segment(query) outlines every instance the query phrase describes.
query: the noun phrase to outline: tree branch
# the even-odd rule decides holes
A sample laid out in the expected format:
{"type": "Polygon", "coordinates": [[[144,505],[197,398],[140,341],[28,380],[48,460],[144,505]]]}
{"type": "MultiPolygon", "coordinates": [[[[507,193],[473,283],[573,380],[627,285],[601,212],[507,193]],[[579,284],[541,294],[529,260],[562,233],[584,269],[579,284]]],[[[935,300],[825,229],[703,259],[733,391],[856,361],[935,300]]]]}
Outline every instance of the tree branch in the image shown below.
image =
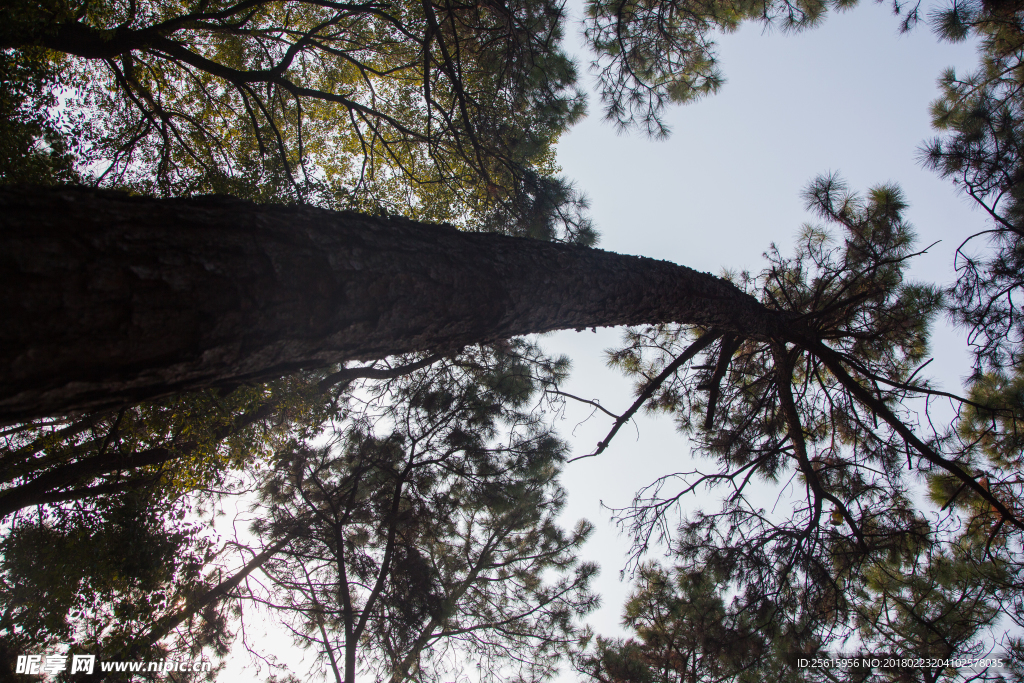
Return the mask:
{"type": "Polygon", "coordinates": [[[608,446],[618,431],[640,408],[661,385],[684,364],[723,334],[714,329],[706,332],[689,346],[684,352],[671,363],[655,378],[650,381],[639,394],[637,399],[627,411],[617,418],[613,426],[605,438],[597,444],[597,449],[592,453],[567,460],[570,463],[577,460],[600,455],[608,446]]]}

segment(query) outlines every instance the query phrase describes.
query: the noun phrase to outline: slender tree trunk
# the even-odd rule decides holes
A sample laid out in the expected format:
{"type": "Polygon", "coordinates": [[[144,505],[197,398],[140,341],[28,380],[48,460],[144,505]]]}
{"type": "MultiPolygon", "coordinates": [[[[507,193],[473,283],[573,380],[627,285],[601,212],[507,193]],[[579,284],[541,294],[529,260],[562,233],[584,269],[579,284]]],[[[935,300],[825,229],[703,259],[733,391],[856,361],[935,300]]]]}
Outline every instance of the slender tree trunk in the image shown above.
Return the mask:
{"type": "Polygon", "coordinates": [[[702,324],[752,337],[779,336],[787,321],[722,279],[667,262],[580,247],[490,234],[460,232],[450,227],[302,207],[263,206],[228,198],[160,200],[95,189],[7,186],[0,189],[0,282],[0,423],[80,410],[109,407],[180,391],[272,378],[298,369],[414,351],[459,349],[463,345],[558,329],[670,322],[702,324]]]}

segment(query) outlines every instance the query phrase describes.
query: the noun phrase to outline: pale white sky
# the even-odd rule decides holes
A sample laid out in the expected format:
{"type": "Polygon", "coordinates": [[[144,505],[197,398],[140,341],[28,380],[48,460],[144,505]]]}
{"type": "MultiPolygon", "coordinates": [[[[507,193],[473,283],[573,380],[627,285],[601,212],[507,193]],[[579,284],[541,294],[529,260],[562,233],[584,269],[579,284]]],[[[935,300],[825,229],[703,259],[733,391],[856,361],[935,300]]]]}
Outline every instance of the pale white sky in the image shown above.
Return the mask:
{"type": "MultiPolygon", "coordinates": [[[[763,251],[774,241],[787,254],[800,225],[813,219],[805,210],[800,192],[815,175],[837,170],[856,191],[891,180],[901,185],[911,206],[907,215],[917,229],[921,246],[942,239],[911,271],[917,279],[943,282],[952,279],[952,253],[963,237],[984,225],[984,218],[944,180],[919,166],[917,149],[931,136],[929,104],[937,95],[936,79],[945,68],[971,69],[976,61],[973,45],[939,43],[923,23],[912,34],[898,35],[898,22],[887,5],[865,3],[849,12],[828,17],[822,26],[793,36],[749,25],[719,40],[721,64],[727,81],[717,96],[667,112],[674,135],[667,141],[649,141],[638,135],[619,136],[601,117],[600,104],[592,96],[591,115],[560,142],[557,157],[563,169],[590,196],[593,216],[602,237],[600,248],[668,260],[718,274],[724,269],[760,271],[763,251]]],[[[569,494],[566,524],[584,516],[598,527],[583,556],[603,566],[597,585],[604,605],[589,621],[598,633],[618,635],[621,607],[630,587],[619,579],[629,541],[612,526],[601,502],[613,507],[627,506],[636,490],[663,474],[692,468],[687,445],[668,420],[639,418],[636,429],[624,428],[604,455],[570,464],[562,477],[569,494]]],[[[569,392],[597,399],[614,412],[622,412],[633,400],[629,383],[604,365],[603,350],[619,342],[620,330],[599,330],[597,334],[566,332],[548,335],[544,347],[575,359],[569,392]]],[[[968,369],[963,336],[945,327],[935,332],[933,374],[953,389],[968,369]]],[[[589,453],[608,431],[610,419],[597,417],[576,428],[576,422],[590,412],[579,410],[559,427],[577,455],[589,453]]],[[[573,10],[581,16],[581,2],[573,10]]]]}
{"type": "MultiPolygon", "coordinates": [[[[564,172],[591,198],[593,216],[602,235],[600,248],[669,260],[718,274],[723,268],[760,270],[763,252],[773,240],[787,253],[801,224],[810,220],[799,193],[816,174],[838,170],[855,190],[892,180],[904,187],[921,245],[943,240],[913,267],[916,278],[939,282],[951,279],[951,253],[960,240],[985,222],[949,184],[919,166],[917,149],[932,134],[927,107],[937,94],[936,79],[945,67],[972,68],[975,62],[973,46],[940,44],[923,25],[908,35],[899,35],[888,6],[867,3],[849,12],[829,17],[821,27],[796,35],[765,33],[759,25],[749,25],[719,40],[721,62],[727,81],[720,93],[696,104],[671,109],[666,116],[674,131],[668,141],[649,141],[638,135],[620,135],[601,118],[600,103],[592,96],[590,115],[560,142],[557,155],[564,172]]],[[[619,580],[629,542],[612,527],[600,502],[615,507],[627,506],[636,490],[662,474],[691,468],[687,445],[668,420],[641,419],[624,429],[603,456],[570,464],[562,477],[569,494],[565,525],[585,516],[598,527],[582,556],[603,565],[596,587],[605,605],[589,620],[596,632],[615,636],[628,584],[619,580]]],[[[549,352],[569,354],[575,362],[567,391],[596,399],[619,413],[633,401],[630,384],[604,365],[604,350],[619,342],[619,329],[546,335],[544,345],[549,352]]],[[[946,328],[936,331],[933,368],[950,388],[967,369],[963,337],[946,328]]],[[[559,429],[578,455],[590,452],[609,429],[609,420],[600,416],[576,426],[590,411],[572,410],[559,429]]],[[[575,44],[581,2],[569,5],[576,18],[568,30],[570,46],[575,44]]],[[[237,661],[228,673],[229,680],[244,676],[237,661]]],[[[584,66],[589,60],[583,50],[572,48],[584,66]]],[[[576,680],[565,673],[558,683],[576,680]]]]}

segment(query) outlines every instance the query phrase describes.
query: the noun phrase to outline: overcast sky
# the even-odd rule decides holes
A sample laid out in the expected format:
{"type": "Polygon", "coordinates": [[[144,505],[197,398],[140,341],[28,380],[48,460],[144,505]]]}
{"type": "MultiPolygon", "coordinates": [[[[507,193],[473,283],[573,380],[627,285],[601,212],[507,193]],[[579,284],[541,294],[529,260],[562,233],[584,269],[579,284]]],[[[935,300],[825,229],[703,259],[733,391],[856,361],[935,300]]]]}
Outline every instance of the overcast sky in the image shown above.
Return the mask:
{"type": "MultiPolygon", "coordinates": [[[[802,223],[815,221],[805,210],[800,192],[815,175],[837,170],[856,191],[892,180],[902,186],[910,206],[907,216],[917,230],[921,246],[942,240],[912,268],[913,277],[938,283],[952,280],[952,253],[963,237],[984,225],[984,218],[947,182],[919,165],[919,147],[935,133],[930,128],[929,105],[937,95],[936,78],[949,66],[965,72],[976,64],[974,45],[939,43],[924,24],[908,35],[898,35],[898,21],[887,6],[868,3],[842,14],[829,16],[821,27],[789,36],[751,24],[719,39],[719,56],[727,82],[716,96],[667,112],[673,134],[668,141],[648,141],[637,135],[620,135],[602,119],[599,101],[591,95],[590,116],[559,142],[558,159],[566,175],[588,194],[603,249],[664,259],[718,274],[724,269],[760,271],[763,253],[773,241],[787,254],[792,252],[793,238],[802,223]]],[[[603,566],[597,586],[605,605],[590,621],[597,632],[615,636],[628,586],[619,579],[629,541],[609,524],[609,513],[599,505],[627,506],[636,490],[662,474],[689,469],[688,445],[667,420],[639,419],[636,428],[625,428],[602,456],[569,464],[562,478],[569,494],[566,524],[584,516],[598,527],[583,556],[603,566]]],[[[569,392],[595,398],[616,413],[625,409],[633,400],[629,383],[604,366],[603,350],[619,342],[620,330],[599,330],[597,334],[566,332],[546,336],[545,349],[570,355],[575,365],[569,392]]],[[[935,331],[933,374],[951,389],[968,370],[963,337],[945,326],[935,331]]],[[[610,420],[596,417],[578,428],[575,423],[590,411],[578,411],[559,426],[577,456],[591,451],[608,429],[610,420]]],[[[588,63],[585,54],[576,47],[580,64],[588,63]]],[[[578,19],[581,3],[572,8],[578,19]]]]}

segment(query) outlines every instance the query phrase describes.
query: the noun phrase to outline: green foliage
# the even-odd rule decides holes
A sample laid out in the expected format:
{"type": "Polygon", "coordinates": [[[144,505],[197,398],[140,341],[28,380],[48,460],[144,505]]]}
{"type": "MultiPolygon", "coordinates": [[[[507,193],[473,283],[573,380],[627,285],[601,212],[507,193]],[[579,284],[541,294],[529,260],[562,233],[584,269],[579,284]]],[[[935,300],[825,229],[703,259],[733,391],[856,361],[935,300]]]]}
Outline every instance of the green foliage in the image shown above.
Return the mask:
{"type": "MultiPolygon", "coordinates": [[[[1010,377],[1003,373],[994,371],[972,378],[969,404],[963,407],[955,423],[956,431],[947,436],[949,441],[958,445],[961,451],[960,460],[972,470],[984,489],[1017,514],[1024,506],[1024,483],[1021,479],[1021,442],[1022,390],[1024,386],[1019,372],[1010,377]]],[[[936,473],[928,479],[928,492],[931,500],[943,508],[952,507],[959,510],[967,519],[965,534],[974,538],[977,544],[1005,546],[1009,529],[1002,513],[972,490],[967,489],[959,480],[936,473]]]]}
{"type": "MultiPolygon", "coordinates": [[[[904,279],[914,239],[895,185],[854,196],[834,177],[819,178],[806,193],[808,204],[830,227],[806,226],[791,258],[772,246],[765,271],[733,278],[806,336],[790,346],[764,336],[668,326],[630,331],[610,360],[647,387],[698,334],[715,341],[655,391],[649,410],[668,412],[716,470],[666,476],[641,493],[619,519],[634,536],[639,582],[624,611],[633,639],[601,640],[575,660],[582,673],[598,681],[795,680],[813,676],[785,667],[783,653],[815,653],[849,638],[869,648],[927,657],[976,652],[999,614],[1024,624],[1020,538],[993,502],[1020,511],[1020,274],[1023,270],[1020,163],[1022,14],[1014,3],[958,3],[933,17],[938,34],[948,40],[982,37],[982,68],[963,79],[948,72],[932,115],[945,136],[929,145],[926,161],[969,193],[992,216],[991,251],[982,257],[958,250],[960,278],[950,293],[954,313],[978,345],[978,374],[956,427],[922,445],[939,455],[914,465],[906,433],[911,397],[935,393],[916,376],[927,355],[928,326],[944,304],[938,290],[904,279]],[[684,493],[725,484],[721,509],[696,512],[674,531],[667,515],[684,493]],[[758,508],[746,495],[752,483],[796,492],[783,514],[758,508]],[[677,564],[671,571],[638,560],[656,539],[668,541],[677,564]],[[923,516],[913,490],[923,480],[943,514],[923,516]],[[664,497],[663,488],[679,479],[682,491],[664,497]]],[[[289,624],[298,641],[343,670],[349,654],[379,680],[428,679],[475,657],[493,673],[533,680],[553,673],[554,660],[582,636],[576,619],[596,604],[586,585],[595,570],[575,558],[589,526],[568,533],[554,521],[565,500],[556,480],[566,449],[546,425],[534,392],[561,380],[567,365],[514,341],[505,348],[472,350],[403,377],[322,389],[323,373],[152,402],[114,412],[16,426],[4,432],[0,506],[37,508],[38,520],[20,513],[0,542],[5,654],[60,643],[134,656],[172,646],[138,637],[153,623],[202,598],[211,585],[209,546],[178,515],[234,469],[257,477],[262,504],[253,530],[265,545],[285,543],[261,570],[270,581],[264,594],[235,590],[230,597],[267,603],[289,624]]],[[[0,9],[0,178],[5,182],[71,182],[92,171],[100,182],[161,195],[227,193],[264,201],[302,201],[584,244],[595,241],[582,196],[557,175],[552,144],[583,112],[574,66],[559,48],[564,10],[549,0],[496,4],[276,2],[56,2],[10,2],[0,9]]],[[[712,94],[723,84],[712,37],[750,20],[797,31],[853,4],[850,0],[679,3],[590,0],[586,26],[609,119],[663,137],[663,107],[712,94]]],[[[215,602],[190,624],[184,648],[224,647],[224,603],[215,602]]],[[[879,673],[879,680],[938,680],[952,671],[879,673]]],[[[918,10],[894,4],[907,29],[918,10]]]]}
{"type": "Polygon", "coordinates": [[[623,625],[637,638],[608,640],[598,637],[594,650],[579,657],[575,666],[585,676],[601,683],[666,683],[728,680],[733,681],[794,680],[794,675],[781,666],[785,653],[772,650],[774,640],[771,625],[758,620],[755,614],[735,610],[725,599],[727,587],[712,570],[696,574],[679,568],[669,571],[655,563],[646,563],[640,567],[635,580],[636,587],[624,606],[623,625]]]}
{"type": "Polygon", "coordinates": [[[592,530],[582,521],[570,532],[555,523],[565,501],[556,479],[567,449],[529,408],[539,383],[557,378],[558,366],[519,341],[506,351],[475,350],[401,378],[351,388],[352,396],[314,442],[297,442],[278,451],[278,460],[261,487],[262,508],[253,529],[265,546],[289,538],[288,546],[263,567],[273,587],[249,597],[272,608],[290,628],[297,642],[337,669],[339,680],[352,680],[351,663],[376,680],[440,680],[469,657],[503,679],[537,680],[554,673],[559,657],[580,638],[578,619],[597,604],[587,587],[596,566],[578,563],[577,552],[592,530]]]}
{"type": "Polygon", "coordinates": [[[74,165],[78,146],[74,140],[75,128],[67,117],[54,113],[58,103],[61,66],[51,53],[37,48],[14,51],[0,51],[0,182],[45,184],[75,182],[78,178],[74,165]]]}
{"type": "MultiPolygon", "coordinates": [[[[222,192],[261,201],[297,201],[453,223],[469,228],[591,244],[597,238],[585,214],[585,199],[557,175],[552,144],[584,111],[574,66],[559,48],[564,13],[558,2],[530,0],[500,6],[417,3],[227,2],[25,2],[5,3],[0,10],[0,181],[40,183],[90,181],[168,197],[222,192]]],[[[101,531],[104,507],[143,492],[151,499],[153,525],[174,506],[194,507],[204,491],[228,487],[231,472],[259,473],[289,448],[305,449],[349,398],[344,385],[325,391],[325,373],[303,373],[271,383],[177,396],[108,412],[42,421],[6,428],[0,459],[0,516],[28,508],[62,521],[33,527],[17,512],[3,547],[15,584],[55,598],[29,631],[24,611],[8,612],[4,632],[20,634],[4,646],[8,654],[57,644],[87,632],[105,653],[139,654],[129,640],[157,650],[188,639],[201,648],[223,636],[222,602],[203,610],[178,639],[147,643],[144,628],[201,599],[207,586],[192,567],[187,577],[164,562],[165,573],[122,586],[124,577],[145,574],[106,561],[102,552],[82,559],[81,546],[118,544],[101,531]],[[61,563],[31,553],[44,539],[61,563]],[[95,618],[79,611],[90,599],[97,605],[95,618]]],[[[472,515],[509,521],[506,545],[542,551],[540,558],[516,560],[523,598],[540,601],[550,633],[572,633],[571,605],[586,610],[586,581],[593,569],[582,565],[567,581],[575,598],[552,594],[546,573],[557,565],[568,570],[588,528],[567,535],[552,522],[563,497],[554,480],[563,445],[551,436],[535,435],[516,445],[520,460],[503,472],[483,442],[521,422],[538,373],[552,379],[564,371],[564,362],[511,353],[472,371],[480,393],[448,445],[471,453],[490,497],[472,515]],[[535,505],[537,519],[523,513],[526,504],[535,505]]],[[[423,611],[400,581],[387,607],[411,628],[423,611]]],[[[440,391],[407,397],[410,411],[452,411],[454,398],[440,391]]],[[[412,581],[421,570],[415,543],[402,545],[391,571],[412,581]]],[[[146,527],[156,558],[163,549],[155,527],[146,527]]],[[[149,557],[136,538],[127,557],[149,557]]]]}
{"type": "MultiPolygon", "coordinates": [[[[853,364],[856,371],[869,378],[884,377],[888,383],[907,381],[927,354],[928,326],[941,309],[942,297],[933,287],[904,280],[903,273],[912,255],[913,233],[901,216],[905,206],[898,188],[885,186],[873,189],[866,200],[850,193],[836,177],[819,177],[806,191],[808,207],[841,231],[839,235],[819,226],[804,226],[795,257],[785,258],[775,247],[766,255],[771,265],[756,277],[743,273],[736,279],[771,308],[785,312],[853,364]]],[[[788,439],[787,428],[776,409],[770,409],[777,386],[771,346],[762,339],[747,339],[725,358],[730,372],[713,382],[724,340],[705,353],[707,362],[686,378],[667,381],[655,395],[648,409],[671,411],[683,431],[698,438],[701,450],[743,466],[761,459],[757,474],[775,480],[784,461],[778,458],[779,441],[788,439]],[[711,394],[704,392],[725,378],[717,394],[714,429],[704,426],[711,394]]],[[[820,439],[825,450],[849,442],[868,447],[856,408],[812,389],[818,382],[829,395],[836,383],[806,354],[807,365],[801,366],[797,349],[792,349],[797,382],[805,387],[808,414],[802,416],[808,438],[820,439]]],[[[695,330],[674,326],[629,330],[623,347],[609,353],[609,363],[639,377],[642,385],[663,369],[695,330]]],[[[899,391],[881,394],[890,405],[899,405],[899,391]]]]}
{"type": "MultiPolygon", "coordinates": [[[[865,642],[883,647],[892,642],[919,656],[943,659],[954,655],[979,657],[987,654],[983,643],[975,641],[977,634],[985,627],[994,623],[1000,616],[999,588],[1006,583],[1001,560],[987,558],[983,545],[966,542],[962,539],[943,550],[934,549],[905,562],[878,562],[865,571],[866,582],[856,620],[865,642]]],[[[940,672],[944,678],[954,679],[958,676],[953,666],[940,672]]]]}
{"type": "MultiPolygon", "coordinates": [[[[977,652],[1000,611],[1014,605],[1018,567],[1012,556],[1020,537],[999,537],[989,504],[971,491],[962,500],[984,505],[984,516],[947,510],[945,516],[924,517],[913,498],[914,485],[923,480],[966,489],[965,481],[950,475],[949,462],[967,464],[982,438],[969,445],[947,434],[919,447],[915,466],[905,425],[912,424],[911,397],[933,392],[926,381],[915,378],[927,356],[929,323],[942,308],[943,298],[935,288],[906,280],[904,273],[913,251],[914,234],[902,217],[906,205],[898,188],[882,185],[861,199],[832,176],[816,179],[806,192],[808,207],[840,231],[806,225],[795,256],[784,257],[774,248],[766,255],[770,265],[757,276],[742,273],[735,279],[769,307],[785,313],[803,332],[791,346],[766,338],[671,326],[630,330],[624,347],[610,352],[610,362],[639,377],[638,393],[699,335],[718,334],[711,346],[657,388],[648,410],[670,412],[699,454],[714,461],[715,469],[667,475],[637,494],[632,507],[617,512],[618,520],[634,537],[634,558],[640,558],[656,540],[670,544],[679,577],[715,577],[720,592],[734,595],[726,613],[750,616],[753,629],[769,638],[755,667],[781,661],[781,653],[819,652],[852,638],[869,651],[893,651],[921,656],[977,652]],[[721,509],[691,512],[674,531],[668,516],[684,495],[704,488],[722,492],[721,509]],[[783,511],[758,508],[748,493],[759,481],[786,503],[783,511]]],[[[645,644],[618,647],[613,654],[651,650],[644,627],[627,620],[645,644]]],[[[662,595],[635,614],[670,611],[676,597],[662,595]]],[[[637,595],[649,593],[643,569],[637,595]]],[[[682,621],[688,629],[698,622],[693,614],[682,621]]],[[[950,672],[933,671],[912,676],[944,676],[950,672]]],[[[729,663],[730,654],[711,657],[729,663]]]]}
{"type": "MultiPolygon", "coordinates": [[[[1024,195],[1020,134],[1024,104],[1021,96],[1024,19],[1019,4],[998,2],[958,2],[934,16],[934,28],[941,38],[956,42],[972,36],[979,40],[979,67],[965,75],[949,69],[940,80],[941,96],[932,106],[933,124],[942,134],[928,143],[923,153],[926,164],[950,180],[983,209],[990,219],[987,229],[966,238],[956,251],[957,281],[950,290],[953,319],[966,329],[975,354],[975,373],[968,383],[970,404],[964,406],[949,440],[959,445],[963,461],[992,496],[1017,515],[1022,508],[1020,446],[1022,321],[1019,314],[1024,270],[1024,243],[1021,238],[1024,195]]],[[[983,584],[992,592],[1015,623],[1021,623],[1020,566],[1014,554],[1016,536],[1007,529],[1009,523],[993,504],[949,477],[935,475],[928,481],[931,499],[944,507],[957,509],[965,520],[963,536],[993,555],[1005,559],[1000,578],[983,584]]]]}
{"type": "Polygon", "coordinates": [[[1023,326],[1019,314],[1024,266],[1024,227],[1024,171],[1020,133],[1024,117],[1021,50],[1024,45],[1024,16],[1015,3],[956,2],[933,18],[935,30],[942,38],[956,42],[970,36],[980,39],[980,67],[964,76],[951,69],[940,78],[941,96],[932,106],[933,126],[943,134],[928,143],[923,151],[925,163],[951,181],[978,204],[991,218],[989,229],[967,237],[956,253],[957,282],[952,289],[954,319],[968,330],[977,358],[977,369],[1019,366],[1023,326]],[[985,241],[988,249],[976,249],[985,241]]]}
{"type": "MultiPolygon", "coordinates": [[[[84,505],[15,518],[0,545],[0,604],[4,605],[1,642],[4,653],[11,661],[19,654],[96,654],[102,660],[162,658],[168,655],[168,647],[144,641],[143,635],[161,615],[175,610],[183,596],[202,587],[201,570],[213,556],[211,545],[196,524],[185,521],[185,507],[166,504],[143,493],[137,493],[101,498],[84,505]]],[[[215,653],[224,654],[229,637],[212,613],[204,632],[195,634],[193,657],[210,645],[215,653]]]]}
{"type": "MultiPolygon", "coordinates": [[[[940,551],[934,548],[922,553],[879,561],[864,568],[864,580],[852,592],[849,624],[816,636],[803,629],[815,622],[814,603],[803,604],[803,618],[787,623],[776,611],[784,605],[770,604],[752,610],[747,594],[738,594],[712,565],[697,571],[688,563],[668,571],[653,562],[642,565],[636,575],[635,588],[625,606],[623,624],[636,638],[609,640],[598,638],[595,647],[578,656],[575,666],[588,679],[603,683],[695,683],[699,681],[917,681],[960,680],[975,673],[954,667],[876,668],[835,667],[829,671],[795,666],[797,657],[878,657],[884,653],[899,657],[929,657],[941,660],[952,656],[984,658],[990,652],[975,636],[999,618],[1008,577],[1006,560],[987,557],[983,546],[959,541],[940,551]],[[835,646],[849,636],[846,651],[835,646]]],[[[996,680],[991,672],[979,680],[996,680]]]]}
{"type": "MultiPolygon", "coordinates": [[[[10,591],[2,646],[8,656],[70,646],[72,653],[98,653],[105,659],[163,659],[169,652],[192,657],[226,652],[233,617],[226,612],[232,593],[212,589],[233,572],[192,521],[199,509],[239,489],[227,476],[234,469],[255,482],[267,505],[255,528],[268,543],[284,541],[288,549],[260,568],[286,596],[302,578],[300,565],[334,587],[313,598],[338,611],[338,586],[352,580],[353,597],[367,614],[368,630],[346,641],[337,619],[320,642],[362,649],[361,662],[409,668],[422,657],[442,656],[452,642],[497,669],[547,672],[578,636],[577,619],[596,603],[586,586],[596,569],[575,559],[591,528],[583,522],[571,533],[555,524],[565,496],[555,481],[566,448],[544,425],[536,388],[564,380],[568,361],[548,358],[526,342],[512,341],[494,349],[470,349],[451,361],[415,373],[397,367],[392,380],[336,383],[340,368],[325,385],[325,373],[302,373],[268,385],[189,395],[67,421],[23,425],[7,431],[6,502],[44,480],[58,483],[48,494],[51,505],[16,514],[2,545],[4,586],[10,591]],[[333,567],[346,566],[348,579],[321,575],[302,552],[322,554],[333,567]],[[352,545],[338,556],[326,518],[333,513],[352,545]],[[156,464],[125,470],[136,458],[165,450],[174,457],[156,464]],[[385,591],[361,604],[359,590],[380,577],[385,591]],[[537,650],[531,663],[510,654],[526,647],[537,650]],[[515,632],[494,631],[493,623],[515,624],[515,632]],[[110,461],[109,472],[81,466],[110,461]],[[53,480],[62,471],[77,473],[77,478],[53,480]],[[181,623],[169,635],[157,625],[181,623]]],[[[310,614],[301,611],[295,617],[311,628],[310,614]]]]}
{"type": "Polygon", "coordinates": [[[299,373],[267,384],[237,387],[220,396],[215,389],[153,401],[118,410],[24,424],[5,430],[0,451],[0,507],[4,515],[29,505],[78,499],[111,492],[158,488],[161,497],[172,501],[183,494],[220,485],[229,471],[259,465],[283,438],[291,438],[292,424],[316,423],[328,408],[317,387],[325,373],[299,373]]]}
{"type": "MultiPolygon", "coordinates": [[[[598,74],[600,90],[606,117],[621,129],[638,129],[653,137],[666,137],[669,132],[662,119],[662,111],[669,103],[687,103],[716,92],[725,82],[719,69],[714,39],[716,32],[733,32],[745,21],[755,21],[787,31],[796,31],[818,25],[829,9],[842,11],[856,4],[856,0],[778,0],[770,2],[743,0],[702,0],[696,3],[674,0],[587,0],[586,40],[597,55],[593,65],[598,74]]],[[[893,6],[900,13],[899,2],[893,6]]]]}
{"type": "Polygon", "coordinates": [[[222,192],[260,201],[295,201],[495,229],[549,239],[556,236],[589,244],[595,235],[580,211],[584,202],[556,172],[552,144],[583,112],[583,95],[575,88],[576,68],[559,47],[564,10],[553,0],[519,0],[511,5],[458,5],[411,2],[355,4],[293,0],[286,2],[81,2],[9,2],[0,12],[0,44],[13,68],[24,85],[44,79],[50,92],[34,96],[46,106],[41,114],[20,105],[5,112],[21,146],[52,147],[54,158],[102,183],[170,197],[222,192]],[[56,105],[52,92],[63,87],[77,93],[61,102],[63,108],[89,120],[84,141],[74,151],[35,120],[56,105]]]}
{"type": "Polygon", "coordinates": [[[1009,377],[1002,373],[993,372],[983,375],[972,383],[970,397],[974,403],[966,407],[960,427],[965,439],[974,442],[992,466],[1002,470],[1019,471],[1023,468],[1022,455],[1024,448],[1024,423],[1024,379],[1019,373],[1009,377]]]}

